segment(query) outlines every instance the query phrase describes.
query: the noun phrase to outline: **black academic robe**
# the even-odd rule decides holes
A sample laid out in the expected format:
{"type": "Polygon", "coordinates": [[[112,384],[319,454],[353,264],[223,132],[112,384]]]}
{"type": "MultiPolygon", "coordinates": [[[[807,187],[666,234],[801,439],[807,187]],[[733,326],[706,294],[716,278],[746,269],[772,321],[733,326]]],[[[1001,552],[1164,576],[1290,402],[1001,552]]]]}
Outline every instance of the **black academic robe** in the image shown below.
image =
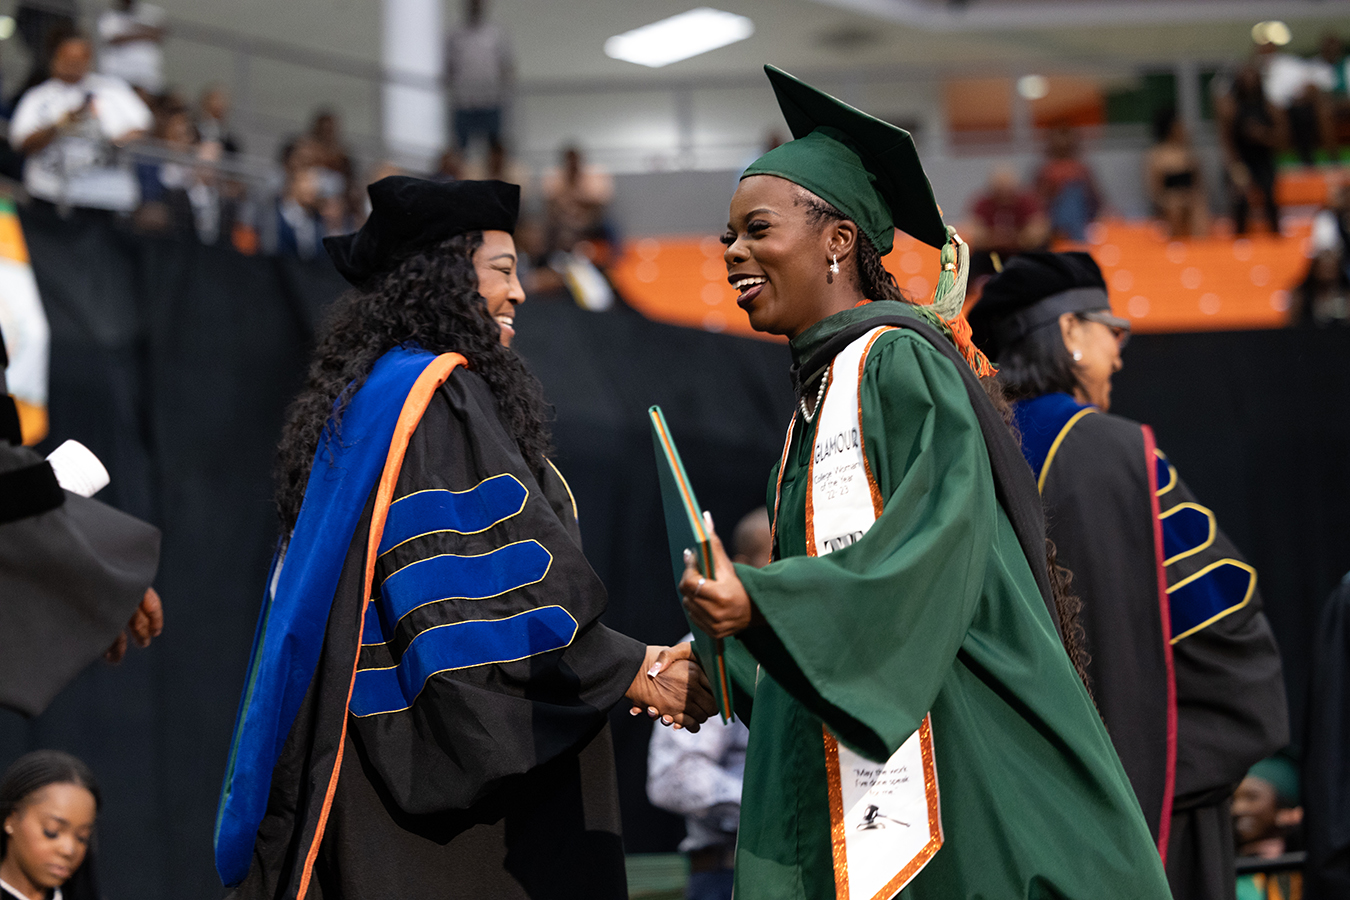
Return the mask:
{"type": "Polygon", "coordinates": [[[1288,717],[1280,660],[1256,584],[1256,573],[1218,527],[1212,512],[1198,502],[1156,446],[1148,427],[1075,403],[1070,396],[1055,394],[1020,403],[1016,412],[1025,452],[1038,478],[1059,563],[1073,572],[1072,590],[1081,598],[1093,694],[1165,862],[1174,896],[1180,900],[1234,897],[1233,844],[1228,799],[1250,766],[1288,744],[1288,717]]]}
{"type": "Polygon", "coordinates": [[[499,421],[491,392],[479,376],[461,367],[438,389],[409,442],[386,525],[375,572],[378,597],[366,612],[355,680],[352,668],[362,614],[365,551],[374,499],[368,500],[341,572],[316,673],[273,771],[271,791],[248,875],[232,898],[295,898],[308,853],[315,852],[309,899],[405,900],[409,898],[621,898],[627,896],[608,712],[623,696],[643,661],[645,646],[599,624],[607,601],[604,588],[582,554],[571,492],[550,463],[538,481],[499,421]],[[447,491],[474,500],[473,525],[451,523],[435,510],[447,491]],[[344,717],[348,725],[336,788],[326,801],[344,717]],[[310,850],[326,802],[330,805],[317,851],[310,850]],[[460,654],[457,665],[436,653],[460,654]]]}
{"type": "Polygon", "coordinates": [[[1336,900],[1350,896],[1350,576],[1345,578],[1328,600],[1314,642],[1308,703],[1303,776],[1307,865],[1304,887],[1306,900],[1336,900]]]}
{"type": "Polygon", "coordinates": [[[127,624],[156,575],[161,535],[155,527],[92,499],[61,490],[49,463],[22,443],[14,400],[5,392],[3,336],[0,336],[0,704],[27,716],[38,716],[62,688],[110,647],[127,624]]]}

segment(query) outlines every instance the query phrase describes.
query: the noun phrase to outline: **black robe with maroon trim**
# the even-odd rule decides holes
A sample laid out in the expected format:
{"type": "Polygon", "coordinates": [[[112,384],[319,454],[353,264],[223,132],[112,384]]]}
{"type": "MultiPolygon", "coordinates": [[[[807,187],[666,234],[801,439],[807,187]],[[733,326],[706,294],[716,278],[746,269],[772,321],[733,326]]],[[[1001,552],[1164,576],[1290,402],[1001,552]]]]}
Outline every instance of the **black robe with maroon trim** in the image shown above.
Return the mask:
{"type": "Polygon", "coordinates": [[[607,603],[604,588],[582,554],[571,495],[560,475],[548,464],[539,483],[500,422],[491,393],[480,376],[461,368],[437,391],[409,443],[374,570],[375,600],[366,611],[355,678],[365,559],[374,491],[352,539],[331,611],[318,668],[273,772],[271,791],[248,876],[231,895],[238,898],[294,898],[323,809],[345,717],[346,744],[307,894],[308,898],[618,898],[627,897],[612,746],[606,720],[641,665],[645,647],[598,623],[607,603]]]}
{"type": "Polygon", "coordinates": [[[1174,896],[1181,898],[1232,898],[1234,849],[1227,800],[1252,764],[1282,748],[1288,741],[1287,706],[1278,651],[1256,588],[1256,573],[1217,526],[1213,513],[1197,502],[1163,454],[1154,447],[1148,427],[1083,406],[1062,393],[1019,403],[1016,412],[1025,452],[1040,485],[1046,509],[1048,534],[1058,548],[1058,562],[1073,571],[1072,588],[1083,602],[1081,617],[1091,658],[1088,669],[1095,699],[1156,841],[1166,832],[1166,865],[1174,896]],[[1165,592],[1158,591],[1161,571],[1165,592]]]}

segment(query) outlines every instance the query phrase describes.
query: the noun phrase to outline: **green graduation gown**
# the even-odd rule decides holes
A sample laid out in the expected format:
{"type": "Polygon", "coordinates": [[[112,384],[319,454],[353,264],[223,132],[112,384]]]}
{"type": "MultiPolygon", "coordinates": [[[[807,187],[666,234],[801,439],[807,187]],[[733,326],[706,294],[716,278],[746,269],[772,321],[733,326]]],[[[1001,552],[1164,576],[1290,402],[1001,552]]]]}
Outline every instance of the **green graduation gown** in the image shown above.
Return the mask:
{"type": "MultiPolygon", "coordinates": [[[[1039,898],[1170,898],[1165,876],[1142,814],[1100,719],[1067,657],[1008,518],[998,502],[978,421],[956,367],[921,335],[899,328],[875,340],[859,387],[864,451],[883,498],[883,513],[856,543],[822,557],[807,557],[805,518],[814,427],[799,420],[785,457],[777,506],[775,562],[760,571],[738,564],[737,572],[766,623],[740,633],[740,641],[758,663],[736,865],[737,900],[819,900],[836,897],[822,724],[856,751],[879,762],[891,756],[930,710],[945,844],[899,896],[939,900],[1039,898]]],[[[794,360],[805,360],[846,325],[882,314],[918,314],[901,303],[876,303],[830,316],[791,342],[794,360]]],[[[771,506],[779,474],[769,481],[771,506]]]]}

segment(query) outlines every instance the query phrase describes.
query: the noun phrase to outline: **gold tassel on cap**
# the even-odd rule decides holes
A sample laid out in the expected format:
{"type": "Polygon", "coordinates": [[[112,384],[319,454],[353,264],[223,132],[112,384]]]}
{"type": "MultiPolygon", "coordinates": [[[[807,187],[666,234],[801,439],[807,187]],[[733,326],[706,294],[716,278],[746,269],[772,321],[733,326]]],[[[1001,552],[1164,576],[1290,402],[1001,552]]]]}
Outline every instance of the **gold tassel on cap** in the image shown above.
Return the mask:
{"type": "Polygon", "coordinates": [[[946,227],[948,240],[942,248],[940,259],[942,268],[931,307],[948,326],[958,348],[976,374],[982,377],[992,376],[996,371],[987,358],[972,342],[970,325],[962,313],[969,279],[970,257],[969,247],[960,237],[952,225],[946,227]]]}
{"type": "Polygon", "coordinates": [[[940,257],[942,270],[939,276],[932,305],[935,311],[945,319],[950,320],[955,318],[963,308],[969,275],[970,259],[969,246],[960,237],[953,226],[946,226],[948,240],[942,248],[940,257]]]}

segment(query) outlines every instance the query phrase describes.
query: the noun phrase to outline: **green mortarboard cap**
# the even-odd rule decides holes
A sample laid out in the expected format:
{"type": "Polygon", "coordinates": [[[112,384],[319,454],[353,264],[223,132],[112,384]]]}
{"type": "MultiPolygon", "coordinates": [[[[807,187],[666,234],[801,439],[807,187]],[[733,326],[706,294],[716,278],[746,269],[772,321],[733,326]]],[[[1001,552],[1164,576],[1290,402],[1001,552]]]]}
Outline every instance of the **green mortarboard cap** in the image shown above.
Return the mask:
{"type": "Polygon", "coordinates": [[[1280,753],[1253,765],[1247,773],[1248,777],[1256,778],[1270,783],[1276,790],[1279,805],[1283,807],[1292,807],[1299,802],[1300,789],[1298,768],[1291,760],[1280,753]]]}
{"type": "Polygon", "coordinates": [[[946,228],[909,132],[854,108],[770,65],[764,66],[794,140],[767,152],[747,168],[742,177],[764,173],[782,177],[811,191],[849,216],[883,255],[892,249],[894,227],[938,249],[947,242],[946,228]]]}

